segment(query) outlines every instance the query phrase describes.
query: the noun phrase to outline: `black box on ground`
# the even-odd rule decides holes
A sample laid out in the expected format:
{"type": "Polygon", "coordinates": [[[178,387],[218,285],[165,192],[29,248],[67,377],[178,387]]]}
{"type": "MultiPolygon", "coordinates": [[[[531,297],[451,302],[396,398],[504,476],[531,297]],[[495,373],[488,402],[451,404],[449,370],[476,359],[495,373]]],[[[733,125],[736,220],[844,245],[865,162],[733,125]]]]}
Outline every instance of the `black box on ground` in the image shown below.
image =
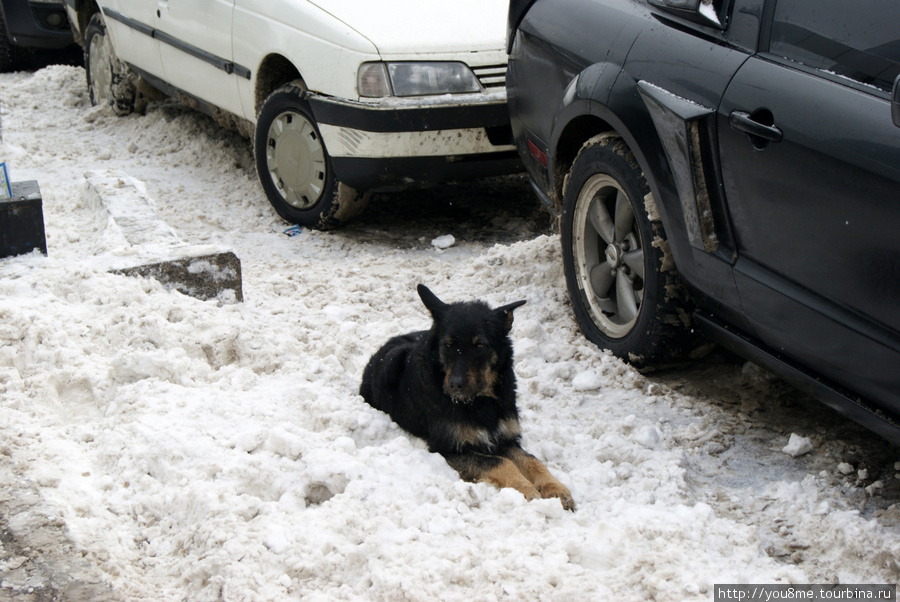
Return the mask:
{"type": "Polygon", "coordinates": [[[0,199],[0,258],[28,253],[38,248],[46,256],[47,251],[42,208],[42,198],[37,181],[10,182],[12,197],[7,199],[0,199]]]}

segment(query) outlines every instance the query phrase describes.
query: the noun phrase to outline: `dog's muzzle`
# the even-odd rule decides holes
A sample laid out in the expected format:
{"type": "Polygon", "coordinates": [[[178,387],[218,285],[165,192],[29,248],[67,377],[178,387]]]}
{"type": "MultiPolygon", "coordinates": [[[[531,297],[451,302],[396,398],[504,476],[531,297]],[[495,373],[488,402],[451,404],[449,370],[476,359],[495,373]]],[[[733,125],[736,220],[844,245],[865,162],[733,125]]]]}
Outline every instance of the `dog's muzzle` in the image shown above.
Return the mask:
{"type": "Polygon", "coordinates": [[[474,399],[474,395],[469,394],[466,390],[465,385],[461,386],[453,386],[449,383],[445,383],[444,391],[451,399],[456,404],[466,404],[471,403],[474,399]]]}
{"type": "Polygon", "coordinates": [[[471,403],[478,394],[481,387],[476,383],[467,375],[448,373],[444,381],[444,390],[454,403],[463,405],[471,403]]]}

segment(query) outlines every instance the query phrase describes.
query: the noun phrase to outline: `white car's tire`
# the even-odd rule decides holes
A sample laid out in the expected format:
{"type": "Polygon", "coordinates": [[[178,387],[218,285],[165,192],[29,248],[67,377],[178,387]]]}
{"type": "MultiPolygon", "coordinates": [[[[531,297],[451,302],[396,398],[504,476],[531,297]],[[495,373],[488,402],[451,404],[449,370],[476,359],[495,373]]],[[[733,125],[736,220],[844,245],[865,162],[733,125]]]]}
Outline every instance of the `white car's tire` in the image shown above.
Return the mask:
{"type": "Polygon", "coordinates": [[[133,77],[126,66],[116,57],[108,36],[102,14],[98,12],[93,14],[85,30],[84,59],[87,81],[91,102],[94,106],[108,104],[117,115],[126,115],[134,112],[137,93],[133,77]]]}
{"type": "Polygon", "coordinates": [[[367,198],[336,179],[328,153],[309,105],[304,98],[305,90],[298,81],[276,89],[264,102],[258,115],[254,140],[254,149],[258,176],[268,199],[278,214],[287,221],[304,227],[323,230],[335,228],[358,214],[365,206],[367,198]]]}

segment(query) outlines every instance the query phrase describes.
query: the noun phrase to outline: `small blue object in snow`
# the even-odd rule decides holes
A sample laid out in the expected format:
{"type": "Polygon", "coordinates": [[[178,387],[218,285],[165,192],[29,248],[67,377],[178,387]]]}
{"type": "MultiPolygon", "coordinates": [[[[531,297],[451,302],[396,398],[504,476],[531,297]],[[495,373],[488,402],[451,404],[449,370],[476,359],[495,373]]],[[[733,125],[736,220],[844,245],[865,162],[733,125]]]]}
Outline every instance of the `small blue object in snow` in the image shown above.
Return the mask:
{"type": "Polygon", "coordinates": [[[302,229],[299,225],[295,225],[290,228],[286,229],[283,233],[289,237],[293,237],[298,235],[302,233],[302,229]]]}
{"type": "Polygon", "coordinates": [[[9,182],[7,166],[5,162],[1,162],[0,165],[0,198],[7,199],[12,197],[11,187],[9,182]]]}

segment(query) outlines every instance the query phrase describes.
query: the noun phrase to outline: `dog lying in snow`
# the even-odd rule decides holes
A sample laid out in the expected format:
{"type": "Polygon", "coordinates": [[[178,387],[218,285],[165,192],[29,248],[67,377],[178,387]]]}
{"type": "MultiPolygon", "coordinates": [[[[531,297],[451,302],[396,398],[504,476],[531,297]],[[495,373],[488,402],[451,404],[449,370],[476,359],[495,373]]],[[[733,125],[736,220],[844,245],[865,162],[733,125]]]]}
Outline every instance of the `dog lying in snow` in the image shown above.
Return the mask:
{"type": "Polygon", "coordinates": [[[426,440],[430,451],[440,453],[464,480],[514,488],[528,499],[558,497],[565,509],[574,510],[575,505],[570,491],[552,476],[544,464],[520,446],[521,433],[516,404],[516,385],[512,362],[513,352],[509,334],[513,321],[513,311],[526,302],[519,301],[494,309],[481,301],[445,304],[421,283],[417,292],[434,319],[431,329],[394,337],[372,356],[364,371],[360,393],[367,403],[388,414],[399,425],[412,434],[426,440]]]}

